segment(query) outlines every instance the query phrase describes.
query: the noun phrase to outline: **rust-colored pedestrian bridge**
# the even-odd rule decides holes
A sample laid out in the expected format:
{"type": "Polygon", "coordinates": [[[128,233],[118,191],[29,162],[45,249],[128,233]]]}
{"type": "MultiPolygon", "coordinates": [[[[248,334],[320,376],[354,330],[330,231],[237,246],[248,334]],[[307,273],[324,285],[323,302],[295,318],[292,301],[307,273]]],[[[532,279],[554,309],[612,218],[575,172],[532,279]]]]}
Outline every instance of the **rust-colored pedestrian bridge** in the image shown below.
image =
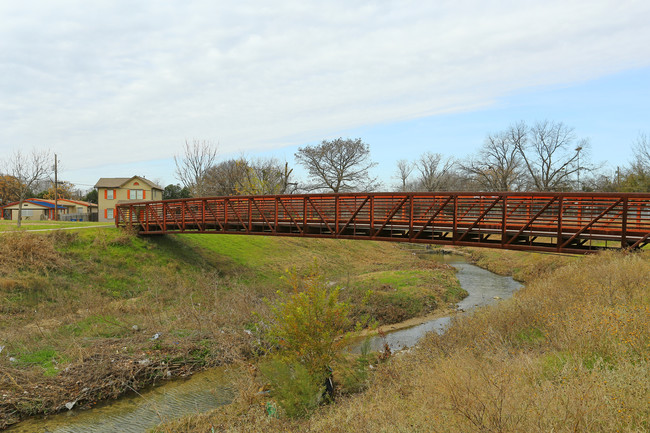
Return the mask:
{"type": "Polygon", "coordinates": [[[586,253],[604,249],[640,249],[650,242],[650,194],[622,193],[536,193],[418,192],[414,193],[359,193],[212,197],[159,201],[137,202],[119,204],[116,209],[116,225],[133,227],[142,235],[184,233],[236,234],[373,240],[571,253],[586,253]]]}

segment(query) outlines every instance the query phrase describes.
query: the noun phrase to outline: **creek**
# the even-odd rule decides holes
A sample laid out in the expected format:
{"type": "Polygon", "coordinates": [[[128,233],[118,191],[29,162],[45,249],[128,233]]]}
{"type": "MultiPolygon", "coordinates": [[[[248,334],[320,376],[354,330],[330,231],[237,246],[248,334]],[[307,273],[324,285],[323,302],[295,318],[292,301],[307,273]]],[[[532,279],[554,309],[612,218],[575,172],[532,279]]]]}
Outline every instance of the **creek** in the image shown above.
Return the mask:
{"type": "MultiPolygon", "coordinates": [[[[33,418],[20,423],[5,431],[12,433],[80,433],[85,432],[102,433],[107,432],[142,433],[162,422],[194,413],[204,412],[229,403],[234,398],[225,366],[194,374],[190,379],[167,382],[163,385],[109,402],[89,410],[73,410],[44,418],[33,418]]],[[[462,257],[451,255],[432,255],[433,259],[449,264],[457,269],[457,277],[461,286],[470,294],[457,304],[458,309],[467,311],[478,306],[489,305],[511,296],[522,285],[509,277],[500,276],[466,262],[462,257]]],[[[414,346],[420,338],[429,332],[443,333],[451,322],[452,316],[447,316],[434,319],[415,326],[390,332],[382,336],[370,337],[370,350],[382,350],[386,343],[393,351],[414,346]]],[[[359,346],[351,347],[350,351],[359,351],[359,346]]]]}
{"type": "MultiPolygon", "coordinates": [[[[501,276],[469,263],[460,256],[433,254],[434,260],[449,264],[458,270],[456,275],[461,287],[468,292],[468,296],[456,304],[459,311],[469,311],[474,308],[494,304],[500,300],[510,298],[522,285],[511,277],[501,276]]],[[[410,327],[387,332],[383,335],[376,335],[369,338],[369,350],[374,351],[384,350],[386,343],[393,352],[414,346],[427,332],[435,332],[442,334],[451,322],[453,316],[444,316],[410,327]]],[[[359,342],[350,347],[350,352],[357,353],[361,352],[361,343],[359,342]]]]}

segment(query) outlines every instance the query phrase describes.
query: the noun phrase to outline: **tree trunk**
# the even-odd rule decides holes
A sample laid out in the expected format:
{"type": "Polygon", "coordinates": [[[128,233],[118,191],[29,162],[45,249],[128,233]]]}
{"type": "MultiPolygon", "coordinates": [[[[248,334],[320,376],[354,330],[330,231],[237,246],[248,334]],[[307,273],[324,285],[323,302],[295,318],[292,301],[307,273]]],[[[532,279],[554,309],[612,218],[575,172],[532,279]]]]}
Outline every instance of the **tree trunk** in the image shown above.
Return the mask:
{"type": "Polygon", "coordinates": [[[17,227],[20,228],[21,226],[22,220],[22,209],[24,200],[21,196],[19,203],[18,214],[17,227]]]}

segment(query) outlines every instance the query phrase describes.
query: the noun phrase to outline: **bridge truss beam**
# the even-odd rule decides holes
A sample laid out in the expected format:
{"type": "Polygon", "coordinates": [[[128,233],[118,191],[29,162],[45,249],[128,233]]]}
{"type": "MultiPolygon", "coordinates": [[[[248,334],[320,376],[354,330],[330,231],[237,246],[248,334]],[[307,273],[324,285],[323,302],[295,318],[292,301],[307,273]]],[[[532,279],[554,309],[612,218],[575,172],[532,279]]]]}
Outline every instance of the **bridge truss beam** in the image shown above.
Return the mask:
{"type": "Polygon", "coordinates": [[[638,249],[650,242],[650,194],[584,193],[510,193],[436,192],[432,193],[356,193],[301,195],[210,197],[176,200],[122,203],[116,207],[116,225],[134,227],[140,234],[205,233],[311,237],[373,240],[573,253],[587,253],[605,249],[638,249]]]}

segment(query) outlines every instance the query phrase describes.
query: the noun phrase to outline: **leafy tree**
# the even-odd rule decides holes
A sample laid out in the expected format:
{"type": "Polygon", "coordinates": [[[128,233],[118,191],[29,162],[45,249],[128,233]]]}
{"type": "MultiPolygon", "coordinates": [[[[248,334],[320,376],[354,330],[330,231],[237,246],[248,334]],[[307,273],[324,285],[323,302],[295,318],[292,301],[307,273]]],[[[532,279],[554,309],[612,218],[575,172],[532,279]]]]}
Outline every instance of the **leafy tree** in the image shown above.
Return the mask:
{"type": "MultiPolygon", "coordinates": [[[[60,182],[57,189],[56,194],[57,192],[59,198],[69,199],[73,197],[74,191],[74,184],[67,182],[60,182]]],[[[54,185],[52,185],[40,195],[43,197],[41,198],[55,200],[55,190],[54,185]]]]}
{"type": "Polygon", "coordinates": [[[645,134],[641,133],[634,142],[633,147],[634,158],[629,168],[624,175],[621,185],[621,190],[628,192],[650,192],[650,138],[645,134]]]}
{"type": "Polygon", "coordinates": [[[377,179],[370,177],[369,170],[377,164],[370,160],[370,150],[369,145],[363,142],[360,138],[354,139],[345,139],[340,138],[330,141],[323,140],[319,145],[300,147],[295,155],[296,161],[307,169],[312,183],[307,186],[307,190],[329,190],[335,193],[347,191],[372,190],[377,186],[377,179]]]}
{"type": "Polygon", "coordinates": [[[190,191],[187,187],[183,187],[179,184],[169,184],[164,188],[162,197],[164,201],[165,200],[175,199],[190,198],[191,196],[190,191]]]}
{"type": "Polygon", "coordinates": [[[288,189],[296,184],[289,182],[293,169],[289,169],[288,164],[285,162],[284,166],[277,160],[273,158],[267,159],[259,159],[248,161],[242,161],[243,170],[242,171],[243,177],[239,183],[238,194],[243,195],[269,195],[284,194],[291,191],[288,189]]]}
{"type": "Polygon", "coordinates": [[[203,182],[209,195],[219,196],[238,195],[269,195],[290,193],[294,191],[296,183],[290,181],[293,170],[289,168],[287,163],[283,164],[273,158],[248,159],[241,157],[236,159],[226,160],[206,170],[203,182]]]}
{"type": "Polygon", "coordinates": [[[247,164],[240,158],[238,159],[230,159],[219,163],[207,169],[204,175],[203,181],[208,196],[227,196],[238,195],[240,190],[240,186],[245,176],[245,172],[247,169],[247,164]]]}
{"type": "Polygon", "coordinates": [[[20,200],[19,199],[20,183],[15,177],[8,175],[0,175],[0,205],[20,200]]]}
{"type": "Polygon", "coordinates": [[[91,189],[83,198],[83,200],[88,202],[91,203],[97,204],[98,202],[98,191],[95,189],[91,189]]]}

